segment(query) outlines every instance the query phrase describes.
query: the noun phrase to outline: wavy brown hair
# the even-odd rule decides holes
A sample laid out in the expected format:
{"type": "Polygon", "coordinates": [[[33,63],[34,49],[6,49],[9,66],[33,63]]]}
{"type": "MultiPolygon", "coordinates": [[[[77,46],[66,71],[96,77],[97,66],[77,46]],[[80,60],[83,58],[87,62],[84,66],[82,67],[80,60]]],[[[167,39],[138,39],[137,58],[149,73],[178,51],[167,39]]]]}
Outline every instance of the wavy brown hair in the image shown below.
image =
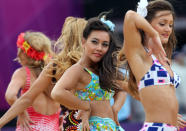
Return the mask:
{"type": "MultiPolygon", "coordinates": [[[[145,18],[150,24],[154,17],[155,18],[156,13],[160,11],[170,11],[170,12],[173,16],[173,20],[175,20],[175,14],[172,4],[165,0],[155,0],[150,2],[149,1],[147,8],[148,12],[146,17],[145,18]]],[[[134,75],[133,74],[127,61],[125,58],[125,56],[123,50],[121,50],[118,55],[118,63],[121,64],[125,63],[128,66],[126,67],[129,73],[129,77],[128,82],[130,93],[134,95],[138,95],[138,91],[137,82],[134,75]]],[[[173,24],[172,32],[170,36],[167,44],[163,44],[164,48],[169,59],[171,59],[172,54],[173,50],[175,47],[177,42],[174,30],[174,26],[173,24]]],[[[142,44],[144,44],[144,31],[140,32],[142,37],[142,44]]]]}
{"type": "Polygon", "coordinates": [[[119,88],[119,87],[116,82],[116,80],[121,76],[117,75],[120,74],[117,69],[117,63],[115,62],[117,58],[115,58],[117,57],[113,54],[120,49],[118,41],[116,38],[116,36],[115,32],[110,29],[107,25],[100,20],[100,18],[105,17],[106,21],[107,19],[107,14],[111,12],[102,12],[98,17],[94,17],[89,19],[84,31],[83,32],[83,37],[84,39],[88,39],[88,38],[92,32],[97,30],[100,31],[104,31],[108,33],[110,38],[109,48],[107,52],[98,64],[99,79],[100,87],[105,90],[110,91],[115,90],[113,91],[117,91],[119,88]]]}

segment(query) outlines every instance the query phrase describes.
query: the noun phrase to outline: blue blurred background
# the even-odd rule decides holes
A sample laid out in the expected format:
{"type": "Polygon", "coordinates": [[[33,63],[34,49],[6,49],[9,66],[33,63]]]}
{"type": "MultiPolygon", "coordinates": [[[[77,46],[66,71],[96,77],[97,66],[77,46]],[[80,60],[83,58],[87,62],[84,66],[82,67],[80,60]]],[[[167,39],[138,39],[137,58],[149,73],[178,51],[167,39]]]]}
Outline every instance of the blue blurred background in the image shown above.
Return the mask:
{"type": "MultiPolygon", "coordinates": [[[[64,21],[67,16],[71,16],[82,17],[87,19],[96,16],[103,11],[107,11],[113,9],[112,21],[116,24],[116,30],[120,37],[122,42],[122,33],[123,19],[126,11],[130,9],[135,10],[138,0],[72,0],[0,0],[0,47],[0,59],[1,63],[0,68],[0,115],[1,117],[9,107],[7,103],[4,98],[6,88],[10,80],[11,76],[15,69],[19,67],[19,64],[18,64],[12,60],[16,57],[16,50],[17,52],[16,43],[17,35],[21,32],[28,30],[39,31],[43,32],[53,40],[55,40],[59,37],[61,30],[64,21]]],[[[173,56],[173,68],[181,74],[182,78],[182,83],[177,91],[177,95],[180,105],[180,112],[185,118],[186,110],[186,102],[183,100],[186,100],[186,90],[184,90],[184,85],[186,86],[185,80],[186,78],[186,16],[186,0],[169,0],[173,5],[175,9],[177,17],[175,22],[175,26],[176,34],[178,40],[177,47],[173,56]]],[[[141,104],[129,96],[127,96],[127,102],[125,103],[125,107],[122,111],[122,113],[128,112],[120,120],[125,129],[131,131],[135,131],[139,130],[144,119],[144,113],[141,104]]],[[[14,130],[16,119],[7,124],[2,130],[8,131],[14,130]]]]}

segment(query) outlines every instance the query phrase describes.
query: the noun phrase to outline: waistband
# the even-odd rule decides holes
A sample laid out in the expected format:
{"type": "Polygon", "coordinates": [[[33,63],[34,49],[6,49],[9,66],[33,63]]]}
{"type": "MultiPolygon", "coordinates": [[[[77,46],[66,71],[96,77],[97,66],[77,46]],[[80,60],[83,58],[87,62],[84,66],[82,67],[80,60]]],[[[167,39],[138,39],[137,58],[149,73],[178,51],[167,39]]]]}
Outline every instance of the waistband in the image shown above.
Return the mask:
{"type": "Polygon", "coordinates": [[[126,131],[120,126],[116,125],[116,123],[110,118],[104,118],[96,116],[91,116],[89,120],[89,122],[94,122],[95,121],[100,122],[104,122],[102,121],[107,122],[111,125],[115,127],[116,127],[117,131],[126,131]]]}
{"type": "MultiPolygon", "coordinates": [[[[147,131],[144,129],[153,128],[162,129],[160,130],[165,129],[167,131],[177,131],[177,128],[174,126],[169,124],[163,123],[158,123],[148,122],[144,122],[142,129],[139,131],[147,131]]],[[[159,131],[158,129],[157,131],[159,131]]]]}

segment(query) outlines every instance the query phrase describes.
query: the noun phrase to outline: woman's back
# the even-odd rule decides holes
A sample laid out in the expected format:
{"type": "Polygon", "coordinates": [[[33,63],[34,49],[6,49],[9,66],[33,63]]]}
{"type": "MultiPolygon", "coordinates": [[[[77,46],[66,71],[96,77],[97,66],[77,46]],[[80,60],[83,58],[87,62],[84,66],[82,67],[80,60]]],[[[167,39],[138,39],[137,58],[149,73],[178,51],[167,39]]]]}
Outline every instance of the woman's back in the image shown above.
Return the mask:
{"type": "MultiPolygon", "coordinates": [[[[27,113],[28,113],[29,117],[33,123],[34,124],[30,124],[30,126],[32,129],[33,130],[45,130],[43,129],[50,130],[59,130],[59,122],[60,108],[58,103],[51,99],[50,94],[44,91],[45,92],[41,92],[34,100],[31,106],[26,109],[27,113]],[[47,126],[48,125],[50,126],[47,126]],[[54,126],[51,126],[52,125],[54,126]]],[[[36,71],[34,69],[26,67],[22,67],[23,73],[24,71],[26,81],[25,85],[21,90],[21,95],[22,95],[29,90],[29,89],[37,78],[36,71]]],[[[18,125],[16,131],[22,130],[19,124],[18,125]]],[[[47,87],[49,88],[52,88],[52,86],[47,87]]],[[[48,89],[50,90],[52,89],[48,89]]]]}
{"type": "MultiPolygon", "coordinates": [[[[52,84],[47,87],[49,88],[46,88],[46,90],[38,95],[35,99],[32,105],[32,106],[35,110],[36,111],[44,115],[50,115],[56,113],[59,109],[59,104],[52,99],[50,95],[50,90],[52,90],[53,86],[52,84]]],[[[32,85],[37,78],[37,77],[34,71],[32,70],[30,70],[30,86],[32,86],[32,85]]]]}

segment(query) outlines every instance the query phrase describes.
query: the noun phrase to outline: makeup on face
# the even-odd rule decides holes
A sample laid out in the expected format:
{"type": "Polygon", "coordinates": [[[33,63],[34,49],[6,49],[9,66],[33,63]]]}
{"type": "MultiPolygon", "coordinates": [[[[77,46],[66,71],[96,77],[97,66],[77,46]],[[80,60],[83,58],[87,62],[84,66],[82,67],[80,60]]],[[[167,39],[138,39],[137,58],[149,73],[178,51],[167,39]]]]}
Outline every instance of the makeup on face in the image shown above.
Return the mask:
{"type": "Polygon", "coordinates": [[[172,32],[173,26],[173,21],[174,23],[173,16],[170,11],[159,11],[160,12],[157,12],[155,17],[152,21],[151,24],[155,30],[159,33],[160,37],[162,43],[164,44],[168,43],[169,38],[172,32]]]}
{"type": "Polygon", "coordinates": [[[106,53],[108,50],[110,41],[110,37],[108,33],[109,32],[103,31],[99,31],[95,30],[97,31],[92,31],[87,40],[86,41],[85,46],[87,46],[86,49],[89,55],[92,59],[93,60],[97,61],[101,59],[106,53]]]}

